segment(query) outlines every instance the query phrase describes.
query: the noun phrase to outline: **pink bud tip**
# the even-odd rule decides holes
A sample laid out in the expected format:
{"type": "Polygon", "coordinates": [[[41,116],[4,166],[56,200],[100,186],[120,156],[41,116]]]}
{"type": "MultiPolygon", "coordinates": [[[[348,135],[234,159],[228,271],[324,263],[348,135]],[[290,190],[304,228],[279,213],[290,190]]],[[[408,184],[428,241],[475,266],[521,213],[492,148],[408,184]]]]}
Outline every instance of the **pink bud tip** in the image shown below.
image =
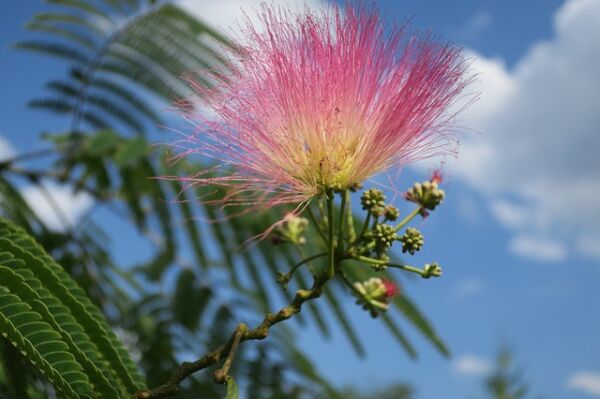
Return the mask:
{"type": "Polygon", "coordinates": [[[399,295],[400,291],[399,288],[393,281],[389,280],[384,280],[383,283],[385,287],[386,291],[386,294],[385,292],[387,298],[391,298],[395,296],[399,295]]]}
{"type": "Polygon", "coordinates": [[[434,171],[430,180],[433,183],[440,184],[443,182],[443,178],[442,174],[440,170],[435,170],[437,171],[434,171]]]}

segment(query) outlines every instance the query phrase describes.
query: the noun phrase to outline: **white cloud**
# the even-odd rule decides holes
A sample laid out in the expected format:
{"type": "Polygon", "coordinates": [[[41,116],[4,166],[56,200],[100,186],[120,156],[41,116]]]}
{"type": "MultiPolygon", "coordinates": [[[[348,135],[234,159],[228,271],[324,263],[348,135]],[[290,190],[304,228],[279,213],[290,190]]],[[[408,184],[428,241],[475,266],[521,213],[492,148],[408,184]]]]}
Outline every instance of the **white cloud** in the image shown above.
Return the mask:
{"type": "Polygon", "coordinates": [[[490,202],[490,210],[499,222],[508,227],[515,228],[520,228],[525,226],[530,219],[530,210],[523,206],[517,205],[511,202],[499,199],[496,199],[490,202]]]}
{"type": "Polygon", "coordinates": [[[456,373],[466,375],[475,375],[479,376],[484,375],[488,373],[492,370],[493,366],[489,360],[485,359],[472,355],[464,355],[457,358],[453,363],[453,368],[456,373]]]}
{"type": "Polygon", "coordinates": [[[478,224],[481,220],[482,212],[480,203],[470,196],[462,195],[456,198],[457,211],[460,215],[461,219],[462,220],[471,224],[478,224]]]}
{"type": "Polygon", "coordinates": [[[492,215],[518,235],[527,235],[527,240],[517,237],[510,246],[520,254],[528,256],[532,247],[543,249],[545,255],[537,258],[551,260],[562,258],[569,252],[600,258],[600,221],[600,155],[599,113],[600,94],[600,42],[588,38],[600,36],[600,0],[569,0],[558,10],[554,20],[555,36],[552,40],[536,43],[510,71],[501,60],[477,56],[472,69],[480,73],[477,85],[473,89],[481,92],[481,100],[468,109],[460,118],[460,124],[472,128],[482,134],[468,134],[462,146],[457,173],[474,187],[490,197],[492,215]],[[560,241],[574,251],[566,251],[554,242],[560,241]]]}
{"type": "MultiPolygon", "coordinates": [[[[178,4],[185,9],[213,26],[226,34],[238,34],[237,22],[241,22],[244,17],[244,11],[250,17],[252,21],[257,21],[257,12],[264,0],[178,0],[178,4]]],[[[304,7],[305,4],[311,8],[315,9],[323,7],[327,2],[318,0],[281,0],[276,2],[277,6],[286,6],[295,9],[300,7],[304,7]]]]}
{"type": "Polygon", "coordinates": [[[13,157],[15,154],[15,152],[8,140],[6,140],[1,134],[0,136],[0,161],[13,157]]]}
{"type": "Polygon", "coordinates": [[[600,373],[592,372],[580,371],[571,376],[567,382],[567,387],[572,389],[581,391],[591,395],[600,397],[600,373]]]}
{"type": "MultiPolygon", "coordinates": [[[[244,26],[246,17],[248,17],[259,31],[262,26],[258,18],[262,2],[270,5],[270,1],[258,0],[176,0],[177,4],[206,23],[210,24],[213,28],[234,40],[239,39],[241,35],[240,26],[244,26]]],[[[273,3],[281,7],[287,7],[293,10],[299,10],[307,6],[313,9],[321,9],[327,6],[327,0],[281,0],[273,3]]],[[[199,99],[192,99],[195,111],[210,119],[214,119],[216,115],[215,111],[205,106],[203,101],[199,99]]],[[[222,50],[221,44],[204,38],[201,38],[207,46],[215,48],[218,51],[222,50]]],[[[236,63],[236,59],[232,58],[228,62],[236,63]]]]}
{"type": "Polygon", "coordinates": [[[82,215],[90,208],[93,202],[92,198],[88,194],[80,192],[74,195],[72,187],[68,186],[61,186],[50,184],[44,186],[49,195],[60,208],[60,216],[57,212],[53,205],[45,194],[44,191],[35,186],[27,186],[21,190],[22,195],[33,210],[48,227],[55,230],[62,231],[66,227],[62,217],[63,215],[69,225],[77,222],[82,215]]]}
{"type": "Polygon", "coordinates": [[[483,282],[477,279],[470,278],[459,282],[456,288],[456,294],[459,298],[463,298],[470,297],[479,293],[483,291],[484,286],[483,282]]]}
{"type": "Polygon", "coordinates": [[[526,235],[518,235],[512,238],[509,243],[509,250],[514,254],[537,261],[556,262],[562,261],[566,259],[568,251],[565,245],[560,241],[549,238],[542,237],[534,235],[526,235]]]}
{"type": "Polygon", "coordinates": [[[579,251],[581,253],[594,258],[600,259],[600,234],[593,235],[592,233],[587,235],[581,235],[577,241],[577,248],[579,251]]]}
{"type": "Polygon", "coordinates": [[[491,26],[492,20],[490,12],[487,10],[480,10],[472,16],[460,29],[456,31],[457,37],[464,39],[469,39],[481,33],[491,26]]]}

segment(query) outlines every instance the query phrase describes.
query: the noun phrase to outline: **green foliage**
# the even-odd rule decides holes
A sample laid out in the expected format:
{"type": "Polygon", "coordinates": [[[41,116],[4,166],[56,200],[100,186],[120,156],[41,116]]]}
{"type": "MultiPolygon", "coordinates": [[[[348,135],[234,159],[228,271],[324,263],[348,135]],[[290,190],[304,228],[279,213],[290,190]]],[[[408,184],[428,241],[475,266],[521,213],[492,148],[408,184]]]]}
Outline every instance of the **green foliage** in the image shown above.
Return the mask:
{"type": "Polygon", "coordinates": [[[381,399],[409,399],[413,397],[413,389],[407,384],[396,383],[388,386],[380,387],[367,391],[366,391],[351,387],[342,390],[341,394],[344,399],[370,399],[374,398],[381,399]]]}
{"type": "Polygon", "coordinates": [[[235,381],[232,377],[228,377],[227,380],[226,385],[227,391],[226,395],[226,399],[238,399],[239,395],[239,390],[237,385],[235,381]]]}
{"type": "Polygon", "coordinates": [[[530,390],[529,384],[523,381],[523,372],[515,368],[512,354],[507,348],[502,348],[497,355],[495,368],[491,374],[487,376],[484,382],[485,387],[490,399],[524,399],[528,397],[530,390]]]}
{"type": "Polygon", "coordinates": [[[61,267],[53,261],[35,241],[21,229],[9,222],[0,219],[0,310],[0,332],[25,358],[39,369],[59,391],[69,398],[90,397],[125,397],[144,387],[143,379],[125,350],[108,325],[99,309],[94,306],[83,292],[61,267]]]}
{"type": "Polygon", "coordinates": [[[401,311],[408,321],[412,323],[421,333],[425,337],[429,340],[440,353],[447,357],[450,357],[450,351],[442,340],[437,334],[430,322],[426,319],[422,313],[410,299],[405,295],[399,295],[394,300],[394,305],[401,311]]]}
{"type": "Polygon", "coordinates": [[[116,128],[139,135],[162,122],[160,117],[145,94],[150,93],[158,99],[169,101],[182,99],[189,95],[189,89],[181,80],[184,74],[206,70],[216,63],[222,64],[226,61],[213,48],[217,46],[230,46],[224,37],[204,23],[196,19],[175,5],[164,2],[132,8],[124,1],[107,2],[97,1],[54,0],[50,2],[61,7],[59,12],[49,12],[36,15],[27,26],[30,31],[46,34],[14,44],[16,48],[33,51],[63,59],[70,63],[70,73],[62,80],[48,82],[49,96],[32,100],[30,106],[72,116],[71,130],[76,133],[86,127],[96,128],[116,128]],[[116,13],[112,6],[124,7],[116,13]],[[130,88],[123,82],[130,82],[130,88]]]}

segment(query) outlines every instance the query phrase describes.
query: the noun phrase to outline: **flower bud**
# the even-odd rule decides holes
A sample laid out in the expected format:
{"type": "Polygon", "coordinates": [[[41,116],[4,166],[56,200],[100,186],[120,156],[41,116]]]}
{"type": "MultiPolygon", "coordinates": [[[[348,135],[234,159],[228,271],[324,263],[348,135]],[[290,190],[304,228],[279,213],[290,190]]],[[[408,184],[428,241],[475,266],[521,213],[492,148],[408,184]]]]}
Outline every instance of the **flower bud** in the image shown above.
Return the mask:
{"type": "Polygon", "coordinates": [[[354,287],[360,295],[358,295],[357,304],[362,305],[364,309],[369,311],[373,317],[377,316],[379,311],[385,311],[388,309],[390,300],[400,292],[398,288],[391,280],[385,280],[375,277],[373,277],[363,282],[358,282],[354,283],[354,287]]]}
{"type": "Polygon", "coordinates": [[[382,251],[387,251],[391,246],[395,240],[400,239],[394,227],[390,225],[386,224],[377,224],[373,230],[373,234],[375,239],[377,243],[377,247],[382,251]]]}
{"type": "Polygon", "coordinates": [[[368,210],[372,212],[374,210],[378,212],[377,208],[383,209],[385,206],[385,196],[381,190],[377,189],[369,189],[362,194],[361,199],[362,210],[368,210]]]}
{"type": "Polygon", "coordinates": [[[283,287],[287,287],[287,285],[289,282],[291,278],[291,276],[287,273],[286,273],[279,271],[278,270],[276,278],[277,283],[283,286],[283,287]]]}
{"type": "Polygon", "coordinates": [[[426,264],[424,267],[424,273],[422,276],[423,278],[438,277],[442,275],[442,268],[436,263],[432,263],[430,264],[426,264]]]}
{"type": "Polygon", "coordinates": [[[424,238],[420,231],[414,228],[406,228],[404,235],[399,239],[402,243],[402,249],[403,253],[409,252],[412,256],[413,254],[421,249],[424,243],[424,238]]]}
{"type": "Polygon", "coordinates": [[[384,209],[384,215],[386,219],[386,220],[393,221],[397,220],[400,214],[399,210],[393,205],[386,205],[384,209]]]}
{"type": "Polygon", "coordinates": [[[302,236],[309,224],[308,219],[297,216],[292,213],[288,213],[285,217],[284,221],[277,227],[275,232],[276,234],[275,239],[280,242],[289,242],[298,245],[303,245],[306,241],[305,237],[302,236]]]}
{"type": "Polygon", "coordinates": [[[422,183],[415,183],[405,194],[405,198],[409,201],[419,204],[424,208],[422,215],[426,217],[427,213],[425,210],[433,210],[444,201],[445,193],[442,189],[439,189],[436,181],[426,181],[422,183]]]}
{"type": "Polygon", "coordinates": [[[359,182],[360,183],[354,183],[350,185],[350,191],[355,192],[359,191],[363,186],[363,184],[359,182]]]}

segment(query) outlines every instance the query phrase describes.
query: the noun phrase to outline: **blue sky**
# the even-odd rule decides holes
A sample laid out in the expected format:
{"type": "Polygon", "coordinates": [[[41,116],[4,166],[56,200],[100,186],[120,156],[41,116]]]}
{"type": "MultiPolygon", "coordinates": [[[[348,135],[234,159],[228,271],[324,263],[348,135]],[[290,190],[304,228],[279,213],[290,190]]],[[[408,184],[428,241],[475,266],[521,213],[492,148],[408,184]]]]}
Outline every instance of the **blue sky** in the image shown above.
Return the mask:
{"type": "MultiPolygon", "coordinates": [[[[465,132],[459,160],[449,160],[446,166],[446,203],[421,226],[427,245],[415,262],[438,260],[446,271],[442,279],[408,282],[404,288],[430,317],[455,354],[452,360],[443,359],[415,333],[420,355],[418,362],[411,362],[383,329],[349,300],[346,308],[366,343],[368,358],[359,361],[339,331],[328,341],[309,327],[300,338],[301,345],[315,358],[321,371],[340,385],[351,383],[362,385],[406,380],[418,389],[417,399],[482,398],[481,380],[500,345],[506,344],[513,348],[518,362],[536,394],[555,399],[580,399],[600,397],[600,290],[600,167],[598,127],[600,123],[600,0],[460,1],[376,1],[388,22],[399,22],[410,16],[416,28],[428,28],[465,47],[465,51],[474,58],[472,69],[480,74],[474,91],[481,92],[481,100],[461,116],[459,123],[474,130],[465,132]]],[[[25,101],[43,92],[43,83],[63,73],[63,64],[9,48],[9,44],[24,37],[23,25],[33,13],[43,9],[40,1],[27,0],[0,4],[0,110],[0,155],[38,147],[37,135],[44,130],[59,131],[66,128],[62,119],[25,109],[25,101]]],[[[184,5],[226,28],[241,5],[255,2],[230,0],[212,1],[183,0],[184,5]]],[[[418,171],[431,167],[427,165],[404,172],[398,184],[402,188],[426,176],[418,171]]],[[[71,208],[84,210],[88,205],[86,198],[70,198],[66,190],[61,194],[75,205],[71,208]]],[[[37,202],[35,193],[30,192],[30,199],[37,202]]]]}

